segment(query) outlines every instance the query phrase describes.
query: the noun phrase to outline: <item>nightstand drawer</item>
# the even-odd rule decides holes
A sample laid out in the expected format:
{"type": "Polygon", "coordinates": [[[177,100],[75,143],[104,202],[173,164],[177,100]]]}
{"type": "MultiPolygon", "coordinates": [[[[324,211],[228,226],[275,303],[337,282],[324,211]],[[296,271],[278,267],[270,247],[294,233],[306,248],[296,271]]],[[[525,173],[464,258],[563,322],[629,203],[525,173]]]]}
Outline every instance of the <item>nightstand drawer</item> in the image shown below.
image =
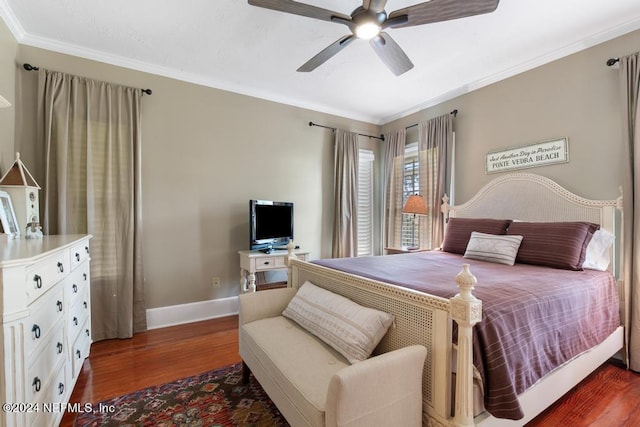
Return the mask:
{"type": "Polygon", "coordinates": [[[260,258],[255,260],[255,266],[257,271],[275,268],[280,268],[285,267],[283,257],[266,257],[260,258]]]}

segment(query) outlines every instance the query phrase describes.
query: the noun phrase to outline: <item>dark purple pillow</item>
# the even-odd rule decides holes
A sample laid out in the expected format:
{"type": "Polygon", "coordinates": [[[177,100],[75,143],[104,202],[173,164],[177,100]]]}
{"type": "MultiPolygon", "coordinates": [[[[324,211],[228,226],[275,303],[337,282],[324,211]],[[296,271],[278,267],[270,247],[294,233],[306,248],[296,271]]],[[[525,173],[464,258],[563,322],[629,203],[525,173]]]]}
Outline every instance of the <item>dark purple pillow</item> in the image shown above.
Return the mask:
{"type": "Polygon", "coordinates": [[[441,249],[446,252],[455,253],[464,255],[472,232],[474,231],[482,233],[498,235],[504,235],[512,221],[507,219],[471,218],[457,218],[453,217],[448,220],[446,227],[444,241],[441,249]]]}
{"type": "Polygon", "coordinates": [[[572,270],[582,270],[587,247],[595,231],[599,229],[599,225],[587,222],[519,222],[515,221],[509,227],[506,234],[513,235],[522,235],[523,239],[516,258],[516,262],[572,270]]]}

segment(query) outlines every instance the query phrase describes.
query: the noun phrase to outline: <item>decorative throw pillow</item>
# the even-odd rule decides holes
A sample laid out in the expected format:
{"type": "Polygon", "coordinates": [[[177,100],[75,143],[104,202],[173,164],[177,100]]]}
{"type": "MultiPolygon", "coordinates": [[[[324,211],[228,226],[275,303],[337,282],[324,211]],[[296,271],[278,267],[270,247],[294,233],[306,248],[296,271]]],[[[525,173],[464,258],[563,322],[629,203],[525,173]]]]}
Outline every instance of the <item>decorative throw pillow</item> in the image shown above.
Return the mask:
{"type": "Polygon", "coordinates": [[[470,238],[473,231],[490,234],[499,235],[504,235],[512,220],[481,218],[457,218],[453,217],[448,220],[446,227],[442,250],[446,252],[455,253],[463,255],[465,252],[470,238]]]}
{"type": "Polygon", "coordinates": [[[507,235],[522,235],[523,239],[515,262],[545,266],[562,269],[577,270],[582,270],[585,257],[586,249],[594,233],[600,225],[586,222],[513,222],[507,231],[507,235]]]}
{"type": "Polygon", "coordinates": [[[522,236],[510,235],[495,235],[476,232],[471,232],[471,237],[467,246],[464,256],[466,258],[497,263],[509,265],[514,265],[517,253],[523,238],[522,236]]]}
{"type": "Polygon", "coordinates": [[[339,352],[352,364],[367,359],[384,336],[394,319],[393,315],[377,310],[361,306],[346,298],[319,287],[307,281],[300,288],[283,312],[283,316],[288,317],[339,352]]]}
{"type": "Polygon", "coordinates": [[[586,251],[585,260],[583,264],[583,268],[603,271],[607,271],[610,261],[610,249],[615,241],[615,236],[609,232],[603,229],[599,229],[594,232],[593,236],[588,245],[586,251]]]}

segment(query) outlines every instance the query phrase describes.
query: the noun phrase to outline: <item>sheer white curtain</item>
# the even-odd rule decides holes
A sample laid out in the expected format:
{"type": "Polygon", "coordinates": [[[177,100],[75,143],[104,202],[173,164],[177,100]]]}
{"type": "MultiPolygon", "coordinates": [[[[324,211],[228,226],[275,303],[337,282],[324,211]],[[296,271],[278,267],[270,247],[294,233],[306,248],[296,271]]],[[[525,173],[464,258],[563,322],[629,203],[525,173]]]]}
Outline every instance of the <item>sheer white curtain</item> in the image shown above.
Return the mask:
{"type": "Polygon", "coordinates": [[[44,156],[45,170],[43,227],[46,234],[92,234],[91,257],[92,336],[95,340],[130,337],[133,333],[146,329],[141,249],[141,192],[140,158],[141,140],[140,117],[141,90],[119,86],[52,71],[41,69],[39,73],[38,102],[38,138],[39,150],[44,156]]]}
{"type": "Polygon", "coordinates": [[[448,152],[453,140],[453,115],[446,114],[419,124],[419,181],[420,193],[425,199],[429,213],[427,220],[420,221],[420,248],[434,248],[439,246],[443,239],[444,221],[440,211],[440,206],[445,192],[448,170],[448,152]]]}
{"type": "Polygon", "coordinates": [[[624,272],[626,304],[625,311],[625,324],[628,336],[628,352],[630,368],[635,371],[640,371],[640,219],[640,155],[640,112],[639,108],[640,88],[640,52],[620,59],[620,90],[622,102],[623,136],[628,145],[628,158],[625,164],[625,181],[623,186],[624,220],[624,272]]]}
{"type": "Polygon", "coordinates": [[[357,255],[357,218],[358,196],[358,179],[359,155],[357,133],[337,129],[335,132],[334,165],[335,176],[334,181],[334,224],[332,250],[332,257],[353,257],[357,255]]]}
{"type": "Polygon", "coordinates": [[[382,223],[384,227],[383,240],[383,246],[399,248],[402,243],[402,225],[403,191],[404,157],[406,138],[406,128],[385,134],[384,165],[384,205],[382,223]]]}

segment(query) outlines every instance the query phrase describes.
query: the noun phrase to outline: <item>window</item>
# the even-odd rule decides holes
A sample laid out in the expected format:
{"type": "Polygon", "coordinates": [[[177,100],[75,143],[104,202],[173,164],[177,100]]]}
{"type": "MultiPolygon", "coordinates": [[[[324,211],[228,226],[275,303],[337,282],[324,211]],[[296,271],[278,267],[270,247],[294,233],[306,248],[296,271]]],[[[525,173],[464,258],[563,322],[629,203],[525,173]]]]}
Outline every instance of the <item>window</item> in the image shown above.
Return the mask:
{"type": "Polygon", "coordinates": [[[359,149],[358,187],[357,229],[357,256],[366,256],[373,255],[373,234],[374,230],[373,217],[373,177],[374,155],[373,151],[366,149],[359,149]]]}
{"type": "MultiPolygon", "coordinates": [[[[407,144],[405,149],[403,179],[403,197],[402,201],[403,207],[410,195],[417,194],[421,194],[427,201],[432,199],[432,193],[436,189],[429,188],[421,190],[420,176],[429,177],[433,175],[437,169],[437,149],[433,149],[418,153],[418,143],[407,144]],[[422,193],[426,191],[426,195],[422,193]]],[[[401,243],[402,247],[420,247],[424,249],[430,249],[432,227],[428,225],[432,223],[434,210],[428,207],[428,214],[419,218],[406,214],[402,214],[402,228],[401,243]]]]}
{"type": "MultiPolygon", "coordinates": [[[[418,147],[418,143],[406,144],[404,160],[403,185],[403,192],[402,205],[404,205],[410,195],[419,193],[419,168],[418,147]]],[[[418,235],[419,235],[417,225],[412,215],[402,214],[402,230],[401,245],[404,247],[414,247],[419,246],[418,235]]]]}

